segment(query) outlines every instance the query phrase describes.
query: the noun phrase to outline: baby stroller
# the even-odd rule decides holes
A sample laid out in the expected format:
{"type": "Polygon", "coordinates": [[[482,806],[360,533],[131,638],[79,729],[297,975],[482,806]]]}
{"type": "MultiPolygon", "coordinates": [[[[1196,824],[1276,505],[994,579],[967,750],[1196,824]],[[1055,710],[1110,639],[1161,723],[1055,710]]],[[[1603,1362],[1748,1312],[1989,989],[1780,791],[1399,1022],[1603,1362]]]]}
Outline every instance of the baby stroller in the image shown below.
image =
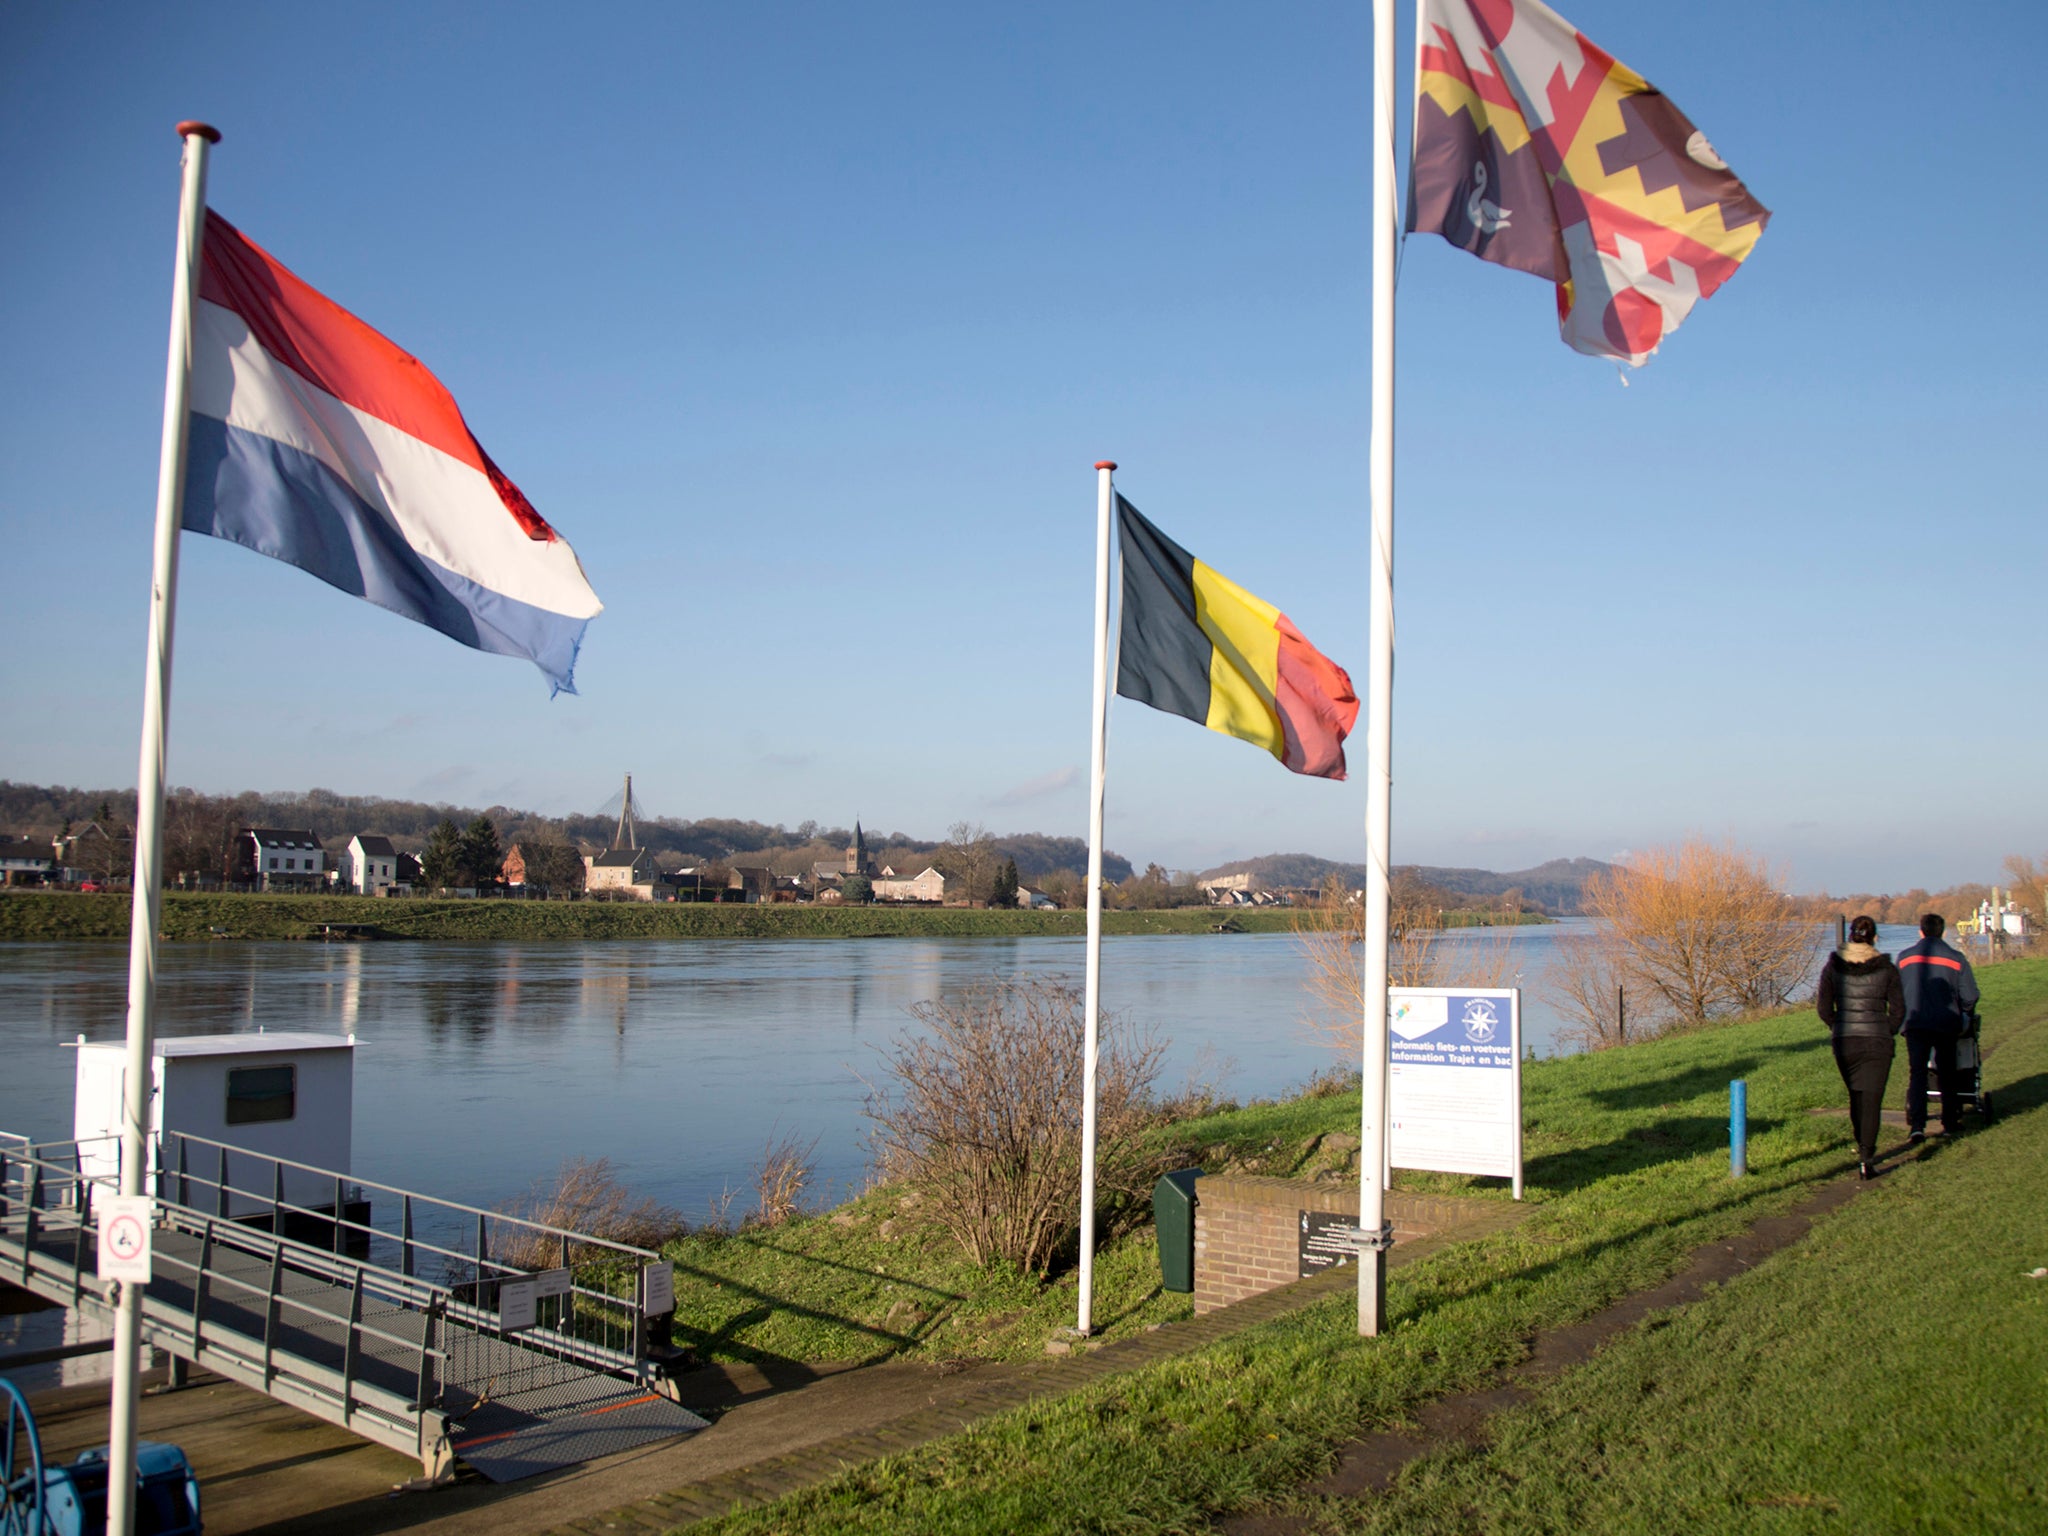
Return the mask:
{"type": "MultiPolygon", "coordinates": [[[[1967,1016],[1957,1043],[1957,1075],[1965,1086],[1957,1096],[1959,1110],[1975,1109],[1986,1126],[1992,1122],[1994,1114],[1991,1096],[1983,1087],[1980,1043],[1981,1017],[1974,1008],[1967,1016]]],[[[1938,1079],[1930,1070],[1928,1092],[1930,1112],[1941,1102],[1938,1079]]]]}

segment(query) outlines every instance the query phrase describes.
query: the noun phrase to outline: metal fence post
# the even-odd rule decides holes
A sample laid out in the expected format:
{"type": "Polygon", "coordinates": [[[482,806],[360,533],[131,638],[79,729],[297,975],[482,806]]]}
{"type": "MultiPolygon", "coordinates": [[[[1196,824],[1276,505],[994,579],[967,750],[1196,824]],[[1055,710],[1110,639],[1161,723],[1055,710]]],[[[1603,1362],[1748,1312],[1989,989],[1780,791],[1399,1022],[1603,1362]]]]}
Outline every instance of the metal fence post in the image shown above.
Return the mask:
{"type": "Polygon", "coordinates": [[[343,1427],[347,1427],[353,1415],[353,1392],[363,1311],[364,1267],[359,1265],[355,1268],[344,1346],[341,1407],[343,1427]]]}

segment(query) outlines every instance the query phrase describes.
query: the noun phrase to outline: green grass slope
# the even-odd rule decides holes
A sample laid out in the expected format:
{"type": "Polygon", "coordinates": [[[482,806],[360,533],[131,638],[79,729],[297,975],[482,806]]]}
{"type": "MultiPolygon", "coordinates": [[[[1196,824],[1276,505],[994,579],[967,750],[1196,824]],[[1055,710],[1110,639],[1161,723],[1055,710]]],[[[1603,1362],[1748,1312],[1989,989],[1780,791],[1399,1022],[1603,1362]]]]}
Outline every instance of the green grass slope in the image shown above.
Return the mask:
{"type": "MultiPolygon", "coordinates": [[[[1514,1230],[1452,1248],[1391,1278],[1392,1328],[1378,1341],[1357,1339],[1352,1302],[1340,1298],[1162,1365],[1115,1376],[1065,1399],[996,1416],[967,1432],[709,1527],[717,1532],[1175,1532],[1236,1511],[1287,1505],[1358,1431],[1401,1424],[1428,1397],[1485,1386],[1543,1329],[1581,1319],[1678,1271],[1693,1248],[1788,1208],[1820,1183],[1853,1174],[1846,1119],[1822,1112],[1843,1098],[1821,1027],[1807,1011],[1534,1066],[1526,1081],[1529,1219],[1514,1230]],[[1749,1080],[1751,1177],[1730,1179],[1726,1147],[1727,1082],[1749,1080]]],[[[1461,1531],[2042,1529],[2040,1436],[2044,1283],[2018,1277],[2047,1259],[2040,1193],[2048,1104],[2048,962],[2020,962],[1985,976],[1989,1076],[2004,1103],[2001,1123],[1881,1183],[1801,1244],[1668,1324],[1628,1336],[1511,1421],[1517,1449],[1445,1457],[1411,1468],[1387,1500],[1353,1507],[1293,1505],[1340,1528],[1461,1531]]],[[[1356,1129],[1355,1096],[1249,1109],[1183,1128],[1215,1160],[1246,1159],[1275,1174],[1317,1164],[1322,1132],[1356,1129]]],[[[1147,1317],[1138,1232],[1103,1265],[1127,1267],[1104,1314],[1147,1317]]],[[[1038,1329],[1071,1313],[1069,1280],[1021,1300],[1038,1329]]],[[[1403,1183],[1503,1196],[1497,1185],[1405,1175],[1403,1183]]],[[[1020,1353],[1030,1330],[1015,1322],[1006,1336],[1020,1353]]]]}

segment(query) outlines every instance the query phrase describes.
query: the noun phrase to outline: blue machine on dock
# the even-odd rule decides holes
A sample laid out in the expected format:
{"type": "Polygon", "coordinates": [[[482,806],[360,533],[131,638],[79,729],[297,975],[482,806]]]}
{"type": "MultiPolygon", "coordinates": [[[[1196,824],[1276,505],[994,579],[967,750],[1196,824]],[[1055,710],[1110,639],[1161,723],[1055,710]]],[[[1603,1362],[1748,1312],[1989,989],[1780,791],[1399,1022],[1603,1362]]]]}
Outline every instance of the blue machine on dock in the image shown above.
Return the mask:
{"type": "MultiPolygon", "coordinates": [[[[106,1529],[107,1473],[105,1448],[90,1450],[68,1465],[46,1467],[34,1417],[22,1392],[12,1383],[0,1378],[7,1409],[4,1440],[0,1440],[0,1536],[102,1536],[106,1529]]],[[[139,1494],[136,1504],[137,1536],[198,1536],[201,1531],[199,1481],[181,1449],[163,1443],[139,1442],[136,1459],[139,1494]]]]}

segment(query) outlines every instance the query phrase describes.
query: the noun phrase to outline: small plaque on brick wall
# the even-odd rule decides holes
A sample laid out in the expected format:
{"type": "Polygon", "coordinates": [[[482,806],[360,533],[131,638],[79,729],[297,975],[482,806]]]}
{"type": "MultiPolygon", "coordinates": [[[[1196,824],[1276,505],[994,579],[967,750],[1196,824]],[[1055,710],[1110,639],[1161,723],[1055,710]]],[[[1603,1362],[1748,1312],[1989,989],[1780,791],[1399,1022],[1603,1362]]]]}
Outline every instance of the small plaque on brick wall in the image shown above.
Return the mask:
{"type": "Polygon", "coordinates": [[[1299,1275],[1304,1278],[1349,1261],[1352,1255],[1351,1235],[1355,1232],[1358,1219],[1355,1213],[1349,1214],[1302,1210],[1299,1214],[1299,1275]]]}

